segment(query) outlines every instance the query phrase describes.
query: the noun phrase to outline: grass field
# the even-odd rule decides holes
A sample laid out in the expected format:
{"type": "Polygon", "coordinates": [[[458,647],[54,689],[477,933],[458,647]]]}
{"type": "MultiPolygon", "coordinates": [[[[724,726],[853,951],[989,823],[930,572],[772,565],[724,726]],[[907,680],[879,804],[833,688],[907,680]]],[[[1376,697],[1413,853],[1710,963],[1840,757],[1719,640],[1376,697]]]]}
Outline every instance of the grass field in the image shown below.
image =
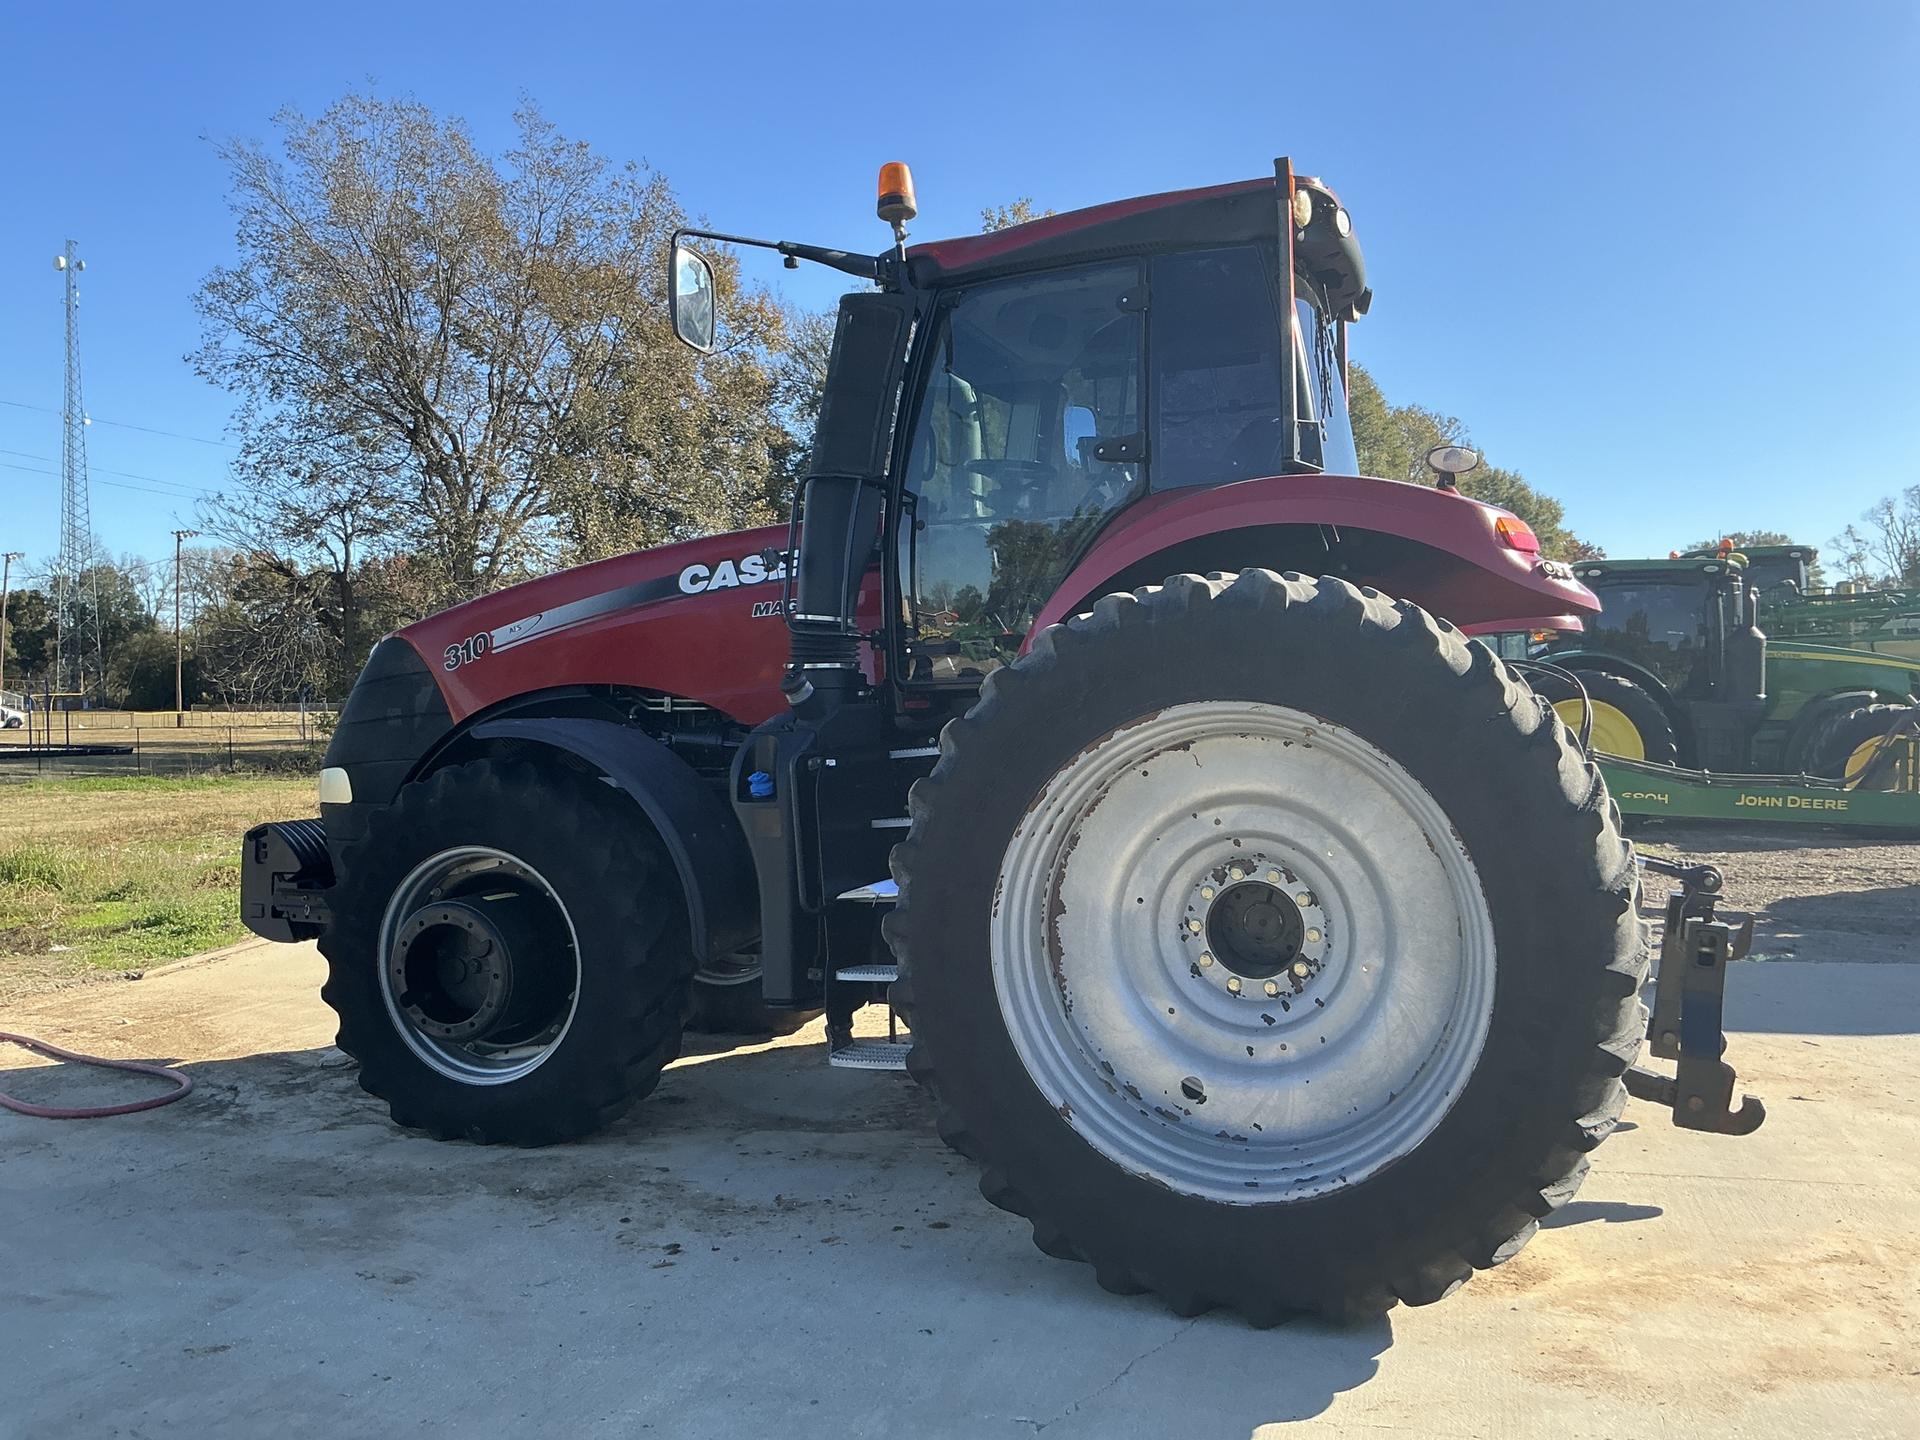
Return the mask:
{"type": "Polygon", "coordinates": [[[296,777],[234,775],[181,778],[134,776],[38,780],[0,786],[0,1002],[94,973],[139,969],[236,941],[246,934],[237,916],[239,837],[253,823],[314,813],[313,779],[307,774],[296,777]]]}

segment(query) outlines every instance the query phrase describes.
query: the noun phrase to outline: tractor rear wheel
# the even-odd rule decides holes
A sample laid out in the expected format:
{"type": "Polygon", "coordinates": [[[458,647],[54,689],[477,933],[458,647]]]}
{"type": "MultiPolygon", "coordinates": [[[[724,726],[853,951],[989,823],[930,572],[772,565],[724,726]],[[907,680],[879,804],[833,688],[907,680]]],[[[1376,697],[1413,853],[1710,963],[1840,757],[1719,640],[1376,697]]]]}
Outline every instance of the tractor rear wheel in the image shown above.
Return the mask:
{"type": "Polygon", "coordinates": [[[982,1166],[986,1198],[1029,1219],[1042,1251],[1088,1261],[1109,1290],[1155,1290],[1183,1315],[1224,1304],[1263,1324],[1308,1311],[1348,1318],[1442,1298],[1473,1272],[1511,1256],[1574,1190],[1623,1106],[1622,1073],[1640,1046],[1646,945],[1636,913],[1637,873],[1598,776],[1532,691],[1489,651],[1416,608],[1337,581],[1253,571],[1110,595],[989,678],[973,711],[945,729],[940,763],[911,793],[912,830],[893,858],[901,902],[886,924],[915,1041],[909,1068],[934,1092],[943,1136],[982,1166]]]}
{"type": "Polygon", "coordinates": [[[342,858],[332,924],[319,943],[330,969],[321,995],[339,1014],[338,1046],[359,1060],[361,1087],[387,1102],[395,1122],[444,1138],[533,1146],[576,1138],[604,1127],[650,1090],[678,1051],[687,987],[694,966],[685,907],[669,858],[643,819],[604,784],[569,770],[483,759],[448,768],[405,788],[342,858]]]}
{"type": "Polygon", "coordinates": [[[1568,682],[1548,672],[1530,672],[1529,679],[1536,691],[1546,697],[1568,729],[1578,735],[1587,706],[1591,708],[1591,748],[1597,752],[1660,765],[1679,765],[1679,748],[1675,727],[1657,700],[1643,686],[1623,677],[1600,671],[1580,671],[1579,679],[1586,692],[1586,704],[1568,682]]]}

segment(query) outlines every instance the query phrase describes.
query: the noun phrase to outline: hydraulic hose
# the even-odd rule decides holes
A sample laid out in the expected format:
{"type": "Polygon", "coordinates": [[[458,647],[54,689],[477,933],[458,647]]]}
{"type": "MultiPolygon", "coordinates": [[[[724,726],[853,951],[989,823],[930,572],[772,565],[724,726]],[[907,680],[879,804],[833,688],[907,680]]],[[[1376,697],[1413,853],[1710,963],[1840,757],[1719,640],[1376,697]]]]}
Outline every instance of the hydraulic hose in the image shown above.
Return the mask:
{"type": "Polygon", "coordinates": [[[77,1053],[21,1034],[0,1031],[0,1043],[11,1043],[55,1059],[85,1065],[146,1075],[169,1081],[177,1088],[172,1091],[121,1104],[81,1107],[55,1107],[26,1102],[0,1090],[0,1106],[21,1114],[48,1119],[90,1119],[128,1114],[158,1108],[183,1098],[194,1088],[191,1076],[153,1063],[109,1059],[77,1053]]]}

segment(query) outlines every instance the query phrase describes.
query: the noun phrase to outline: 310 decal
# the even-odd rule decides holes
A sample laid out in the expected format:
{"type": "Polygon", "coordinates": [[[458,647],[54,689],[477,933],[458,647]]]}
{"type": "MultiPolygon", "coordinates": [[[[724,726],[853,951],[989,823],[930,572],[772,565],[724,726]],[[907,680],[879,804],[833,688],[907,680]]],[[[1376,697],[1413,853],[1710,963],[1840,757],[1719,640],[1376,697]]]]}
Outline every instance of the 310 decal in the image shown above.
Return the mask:
{"type": "Polygon", "coordinates": [[[482,658],[492,650],[492,632],[482,631],[446,647],[443,657],[443,668],[451,672],[482,658]]]}

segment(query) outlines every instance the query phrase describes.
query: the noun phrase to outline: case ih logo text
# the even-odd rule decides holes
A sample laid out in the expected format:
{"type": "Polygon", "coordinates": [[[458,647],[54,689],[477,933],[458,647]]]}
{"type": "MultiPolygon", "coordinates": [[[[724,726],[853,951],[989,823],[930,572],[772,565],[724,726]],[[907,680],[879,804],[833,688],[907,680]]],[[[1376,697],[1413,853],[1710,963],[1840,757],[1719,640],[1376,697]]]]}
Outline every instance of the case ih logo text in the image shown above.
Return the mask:
{"type": "Polygon", "coordinates": [[[679,575],[679,587],[683,593],[694,594],[785,579],[787,558],[783,552],[762,552],[745,556],[736,561],[731,559],[723,560],[713,566],[697,563],[687,566],[679,575]]]}

